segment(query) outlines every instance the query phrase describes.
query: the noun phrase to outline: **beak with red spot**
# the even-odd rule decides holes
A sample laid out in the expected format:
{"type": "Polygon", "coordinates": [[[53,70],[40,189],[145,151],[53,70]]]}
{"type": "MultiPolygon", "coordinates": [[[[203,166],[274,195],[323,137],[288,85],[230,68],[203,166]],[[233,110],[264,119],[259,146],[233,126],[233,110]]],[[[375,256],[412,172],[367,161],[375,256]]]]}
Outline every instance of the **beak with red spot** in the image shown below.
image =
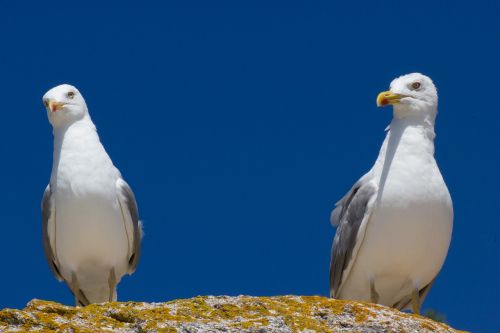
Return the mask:
{"type": "Polygon", "coordinates": [[[65,104],[61,102],[58,102],[54,100],[50,99],[49,99],[44,102],[44,103],[47,108],[52,112],[55,112],[63,108],[65,104]]]}
{"type": "Polygon", "coordinates": [[[400,103],[401,99],[407,96],[391,92],[392,91],[385,91],[378,94],[376,102],[378,107],[384,107],[382,106],[392,105],[400,103]]]}

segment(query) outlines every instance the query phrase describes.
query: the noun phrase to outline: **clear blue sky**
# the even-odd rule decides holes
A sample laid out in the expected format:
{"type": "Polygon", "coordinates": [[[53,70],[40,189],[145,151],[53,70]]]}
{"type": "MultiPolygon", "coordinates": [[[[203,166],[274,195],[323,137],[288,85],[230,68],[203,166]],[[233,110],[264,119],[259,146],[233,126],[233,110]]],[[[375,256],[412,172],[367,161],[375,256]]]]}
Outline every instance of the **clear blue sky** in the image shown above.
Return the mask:
{"type": "Polygon", "coordinates": [[[45,261],[41,243],[40,201],[52,167],[52,133],[40,98],[47,89],[62,83],[73,83],[83,93],[107,151],[135,191],[145,228],[142,260],[135,275],[123,279],[118,292],[120,300],[161,301],[207,294],[251,295],[310,294],[327,295],[331,240],[335,232],[328,220],[332,207],[358,177],[372,167],[392,111],[375,107],[375,97],[398,75],[418,71],[431,76],[438,87],[440,100],[436,145],[437,159],[452,195],[455,209],[454,233],[447,261],[424,306],[443,312],[454,327],[480,332],[498,331],[500,205],[499,201],[500,85],[500,7],[496,1],[453,2],[435,1],[353,2],[250,3],[173,1],[130,5],[115,2],[100,6],[71,1],[53,3],[2,1],[0,5],[0,86],[2,105],[1,153],[2,266],[0,307],[22,307],[33,297],[73,304],[68,288],[54,279],[45,261]]]}

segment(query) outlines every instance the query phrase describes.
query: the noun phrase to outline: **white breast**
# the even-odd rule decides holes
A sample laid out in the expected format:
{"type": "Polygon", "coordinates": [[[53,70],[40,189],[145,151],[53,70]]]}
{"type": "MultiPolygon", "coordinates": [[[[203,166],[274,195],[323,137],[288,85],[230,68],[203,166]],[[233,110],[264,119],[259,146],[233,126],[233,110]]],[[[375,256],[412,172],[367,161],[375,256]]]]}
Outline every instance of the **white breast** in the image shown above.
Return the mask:
{"type": "Polygon", "coordinates": [[[114,266],[119,277],[125,272],[127,263],[128,242],[116,193],[115,184],[120,175],[114,166],[100,143],[94,129],[83,126],[69,129],[59,138],[55,132],[55,140],[58,151],[54,153],[54,164],[51,185],[55,197],[56,215],[56,255],[60,263],[63,276],[69,281],[72,272],[81,271],[89,271],[88,267],[107,269],[114,266]]]}
{"type": "Polygon", "coordinates": [[[363,240],[352,269],[342,289],[342,297],[370,301],[370,280],[374,280],[376,292],[380,295],[379,303],[391,306],[412,292],[413,288],[421,289],[431,282],[438,273],[445,259],[451,238],[453,215],[452,205],[450,196],[433,156],[434,150],[432,138],[424,138],[428,133],[420,127],[406,127],[399,134],[397,128],[391,130],[373,170],[379,189],[377,198],[363,240]]]}

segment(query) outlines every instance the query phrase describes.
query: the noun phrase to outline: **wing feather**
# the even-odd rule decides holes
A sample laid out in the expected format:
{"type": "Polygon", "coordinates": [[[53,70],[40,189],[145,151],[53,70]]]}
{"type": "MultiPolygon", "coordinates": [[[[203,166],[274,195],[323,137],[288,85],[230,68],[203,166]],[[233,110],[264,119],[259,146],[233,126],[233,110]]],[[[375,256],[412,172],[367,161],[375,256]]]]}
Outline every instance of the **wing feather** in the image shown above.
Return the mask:
{"type": "Polygon", "coordinates": [[[122,212],[125,228],[129,242],[129,268],[128,273],[131,274],[135,271],[139,261],[141,248],[142,230],[142,225],[139,219],[138,206],[133,192],[129,185],[122,179],[119,179],[116,184],[117,194],[122,212]]]}
{"type": "Polygon", "coordinates": [[[343,283],[347,277],[354,261],[363,238],[367,223],[371,214],[373,203],[375,199],[377,191],[377,186],[366,179],[369,177],[362,177],[351,189],[337,204],[331,215],[331,221],[333,225],[338,225],[332,248],[332,253],[330,267],[330,293],[331,297],[338,297],[343,283]]]}
{"type": "Polygon", "coordinates": [[[63,281],[63,278],[59,270],[58,263],[57,259],[55,255],[56,251],[56,246],[55,242],[56,236],[56,215],[55,202],[52,196],[51,188],[49,183],[45,189],[41,205],[42,215],[42,238],[45,256],[50,268],[55,276],[59,281],[63,281]]]}

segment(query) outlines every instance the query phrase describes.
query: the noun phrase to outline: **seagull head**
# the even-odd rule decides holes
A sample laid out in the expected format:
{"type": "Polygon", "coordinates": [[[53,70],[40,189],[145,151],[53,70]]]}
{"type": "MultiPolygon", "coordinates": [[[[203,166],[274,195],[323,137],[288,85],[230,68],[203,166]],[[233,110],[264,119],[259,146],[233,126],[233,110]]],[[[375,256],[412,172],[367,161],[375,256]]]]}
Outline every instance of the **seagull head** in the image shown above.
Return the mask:
{"type": "Polygon", "coordinates": [[[49,120],[53,127],[59,127],[64,125],[68,125],[82,118],[88,114],[87,106],[83,97],[75,87],[67,84],[62,84],[51,89],[44,94],[43,98],[43,102],[46,108],[49,120]]]}
{"type": "Polygon", "coordinates": [[[437,110],[438,97],[436,88],[431,79],[423,74],[417,73],[406,74],[393,80],[390,85],[390,90],[382,92],[377,96],[377,106],[381,106],[394,105],[394,115],[399,118],[421,115],[435,117],[437,110]]]}

